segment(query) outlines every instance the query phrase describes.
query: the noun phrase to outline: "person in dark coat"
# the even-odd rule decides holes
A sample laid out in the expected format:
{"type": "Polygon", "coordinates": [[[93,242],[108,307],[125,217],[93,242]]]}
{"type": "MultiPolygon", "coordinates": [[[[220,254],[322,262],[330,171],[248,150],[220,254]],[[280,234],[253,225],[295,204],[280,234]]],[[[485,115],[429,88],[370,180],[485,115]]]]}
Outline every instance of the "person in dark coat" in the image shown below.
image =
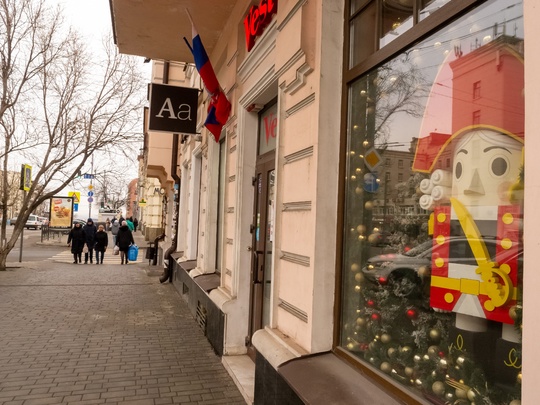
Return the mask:
{"type": "Polygon", "coordinates": [[[127,253],[131,244],[135,243],[132,233],[128,226],[126,221],[123,221],[121,226],[118,231],[116,242],[116,245],[119,247],[121,259],[121,264],[128,264],[128,257],[127,253]]]}
{"type": "Polygon", "coordinates": [[[134,218],[132,222],[133,222],[134,228],[135,233],[137,230],[138,225],[139,223],[137,218],[134,218]]]}
{"type": "Polygon", "coordinates": [[[108,244],[108,235],[105,230],[103,225],[99,225],[98,230],[95,237],[95,244],[96,260],[96,264],[103,264],[104,254],[107,248],[108,244]]]}
{"type": "Polygon", "coordinates": [[[91,263],[93,263],[93,252],[95,244],[95,238],[97,231],[97,229],[92,219],[93,218],[88,218],[86,225],[83,226],[83,229],[86,235],[86,244],[88,248],[88,253],[85,253],[85,264],[87,264],[89,258],[91,263]]]}
{"type": "Polygon", "coordinates": [[[86,234],[83,230],[80,223],[75,223],[72,229],[69,233],[67,242],[71,247],[71,252],[73,255],[74,260],[73,264],[81,263],[81,259],[83,248],[86,242],[86,234]]]}

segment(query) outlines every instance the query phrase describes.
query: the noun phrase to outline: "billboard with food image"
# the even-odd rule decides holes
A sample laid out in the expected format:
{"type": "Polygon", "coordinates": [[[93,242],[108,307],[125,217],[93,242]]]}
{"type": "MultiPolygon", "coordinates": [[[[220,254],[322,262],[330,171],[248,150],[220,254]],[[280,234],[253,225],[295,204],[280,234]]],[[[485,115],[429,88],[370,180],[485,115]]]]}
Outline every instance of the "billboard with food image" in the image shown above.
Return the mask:
{"type": "Polygon", "coordinates": [[[50,227],[57,228],[71,228],[73,212],[73,197],[62,197],[56,196],[51,198],[50,203],[50,227]]]}

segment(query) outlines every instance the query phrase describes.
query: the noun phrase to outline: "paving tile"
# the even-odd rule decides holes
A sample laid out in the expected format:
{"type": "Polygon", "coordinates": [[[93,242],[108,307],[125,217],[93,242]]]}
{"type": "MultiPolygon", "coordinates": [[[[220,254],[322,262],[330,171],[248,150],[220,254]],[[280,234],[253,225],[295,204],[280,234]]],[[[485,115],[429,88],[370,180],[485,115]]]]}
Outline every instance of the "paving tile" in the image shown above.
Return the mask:
{"type": "Polygon", "coordinates": [[[245,404],[243,398],[201,331],[183,300],[170,283],[160,284],[157,277],[149,277],[145,271],[146,263],[124,266],[107,266],[81,271],[82,267],[48,261],[38,262],[26,262],[14,271],[0,272],[0,331],[0,405],[30,405],[69,404],[87,405],[102,404],[156,405],[165,404],[245,404]]]}

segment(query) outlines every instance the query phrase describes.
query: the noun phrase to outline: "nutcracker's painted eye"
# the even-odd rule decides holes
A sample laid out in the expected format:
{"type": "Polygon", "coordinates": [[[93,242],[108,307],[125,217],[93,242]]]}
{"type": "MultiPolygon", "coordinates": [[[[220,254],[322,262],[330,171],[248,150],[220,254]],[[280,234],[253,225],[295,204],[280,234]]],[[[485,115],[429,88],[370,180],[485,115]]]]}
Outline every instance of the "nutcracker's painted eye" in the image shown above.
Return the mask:
{"type": "Polygon", "coordinates": [[[456,164],[455,171],[455,175],[457,179],[460,179],[463,173],[463,169],[461,161],[456,164]]]}
{"type": "Polygon", "coordinates": [[[497,157],[491,161],[491,170],[494,175],[499,177],[505,175],[508,169],[508,164],[507,160],[502,157],[497,157]]]}

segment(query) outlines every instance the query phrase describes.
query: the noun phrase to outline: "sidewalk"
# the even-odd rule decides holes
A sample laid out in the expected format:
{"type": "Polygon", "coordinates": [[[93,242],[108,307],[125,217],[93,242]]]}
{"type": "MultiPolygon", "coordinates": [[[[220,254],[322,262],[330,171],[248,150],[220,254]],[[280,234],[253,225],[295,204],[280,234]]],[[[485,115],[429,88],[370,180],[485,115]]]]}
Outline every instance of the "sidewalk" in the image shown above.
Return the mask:
{"type": "MultiPolygon", "coordinates": [[[[95,404],[122,404],[145,405],[170,404],[246,404],[243,398],[174,287],[169,283],[160,284],[157,275],[162,273],[144,261],[125,266],[84,266],[44,261],[22,263],[19,269],[0,273],[0,405],[95,404]]],[[[144,238],[139,234],[136,241],[140,247],[145,247],[144,238]]]]}

